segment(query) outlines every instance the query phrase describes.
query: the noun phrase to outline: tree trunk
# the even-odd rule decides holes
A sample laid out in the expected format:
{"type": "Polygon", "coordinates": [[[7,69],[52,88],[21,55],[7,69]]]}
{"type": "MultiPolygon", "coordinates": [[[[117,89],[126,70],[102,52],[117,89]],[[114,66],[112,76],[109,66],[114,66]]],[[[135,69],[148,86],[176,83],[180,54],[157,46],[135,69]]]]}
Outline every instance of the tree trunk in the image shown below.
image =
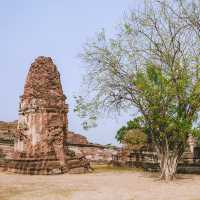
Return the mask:
{"type": "Polygon", "coordinates": [[[175,178],[176,172],[178,161],[179,160],[177,155],[173,155],[172,153],[165,153],[158,156],[160,157],[159,161],[160,159],[160,166],[161,174],[160,179],[169,182],[167,181],[171,181],[175,178]]]}

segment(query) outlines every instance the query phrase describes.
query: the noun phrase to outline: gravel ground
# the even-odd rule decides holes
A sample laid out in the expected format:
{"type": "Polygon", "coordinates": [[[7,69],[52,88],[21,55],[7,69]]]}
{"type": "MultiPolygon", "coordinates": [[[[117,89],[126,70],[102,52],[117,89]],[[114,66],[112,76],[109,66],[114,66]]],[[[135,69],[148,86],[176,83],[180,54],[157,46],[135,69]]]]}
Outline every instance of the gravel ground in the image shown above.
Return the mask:
{"type": "Polygon", "coordinates": [[[63,175],[47,176],[30,176],[4,173],[0,173],[0,200],[200,200],[200,175],[182,175],[175,181],[171,183],[164,183],[159,181],[156,174],[132,171],[125,171],[106,170],[93,173],[78,175],[71,175],[67,174],[63,175]]]}

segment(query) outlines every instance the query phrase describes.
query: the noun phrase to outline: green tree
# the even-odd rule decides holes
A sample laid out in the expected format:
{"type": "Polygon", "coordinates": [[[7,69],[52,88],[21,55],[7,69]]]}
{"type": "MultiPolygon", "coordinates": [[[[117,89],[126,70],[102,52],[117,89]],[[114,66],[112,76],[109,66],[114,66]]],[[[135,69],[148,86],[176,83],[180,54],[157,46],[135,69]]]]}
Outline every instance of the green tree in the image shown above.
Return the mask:
{"type": "Polygon", "coordinates": [[[127,122],[127,126],[124,126],[117,131],[116,137],[117,141],[123,144],[124,144],[130,148],[137,148],[142,146],[146,144],[147,144],[147,137],[148,133],[146,128],[144,125],[144,120],[142,117],[138,117],[133,120],[131,120],[127,122]]]}
{"type": "MultiPolygon", "coordinates": [[[[89,91],[85,98],[77,98],[78,103],[76,109],[80,115],[86,110],[90,111],[84,116],[93,119],[103,112],[107,111],[110,113],[131,110],[139,112],[144,119],[145,125],[152,137],[153,143],[158,156],[161,173],[161,179],[168,181],[174,179],[176,172],[177,165],[185,149],[187,142],[188,134],[195,132],[194,126],[198,120],[198,113],[200,109],[200,80],[199,71],[200,67],[199,56],[199,37],[198,30],[185,15],[183,9],[186,4],[180,4],[180,2],[166,1],[150,1],[140,12],[132,11],[124,18],[115,37],[107,39],[105,31],[100,32],[95,39],[88,42],[85,46],[82,56],[83,59],[88,66],[87,71],[87,84],[89,91]]],[[[190,13],[186,15],[190,17],[190,13]]]]}
{"type": "Polygon", "coordinates": [[[123,138],[123,142],[129,150],[130,149],[139,149],[145,145],[146,143],[147,145],[147,135],[142,131],[140,130],[142,129],[131,129],[127,131],[123,138]]]}

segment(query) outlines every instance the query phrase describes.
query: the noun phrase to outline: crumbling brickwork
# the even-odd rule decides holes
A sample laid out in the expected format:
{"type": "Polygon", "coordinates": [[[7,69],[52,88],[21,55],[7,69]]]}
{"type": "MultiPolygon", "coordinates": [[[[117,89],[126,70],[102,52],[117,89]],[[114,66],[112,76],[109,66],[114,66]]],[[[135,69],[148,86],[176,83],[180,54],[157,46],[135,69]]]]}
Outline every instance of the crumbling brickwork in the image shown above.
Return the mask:
{"type": "Polygon", "coordinates": [[[11,133],[9,131],[10,123],[4,124],[7,127],[8,131],[2,128],[4,135],[14,135],[13,138],[0,138],[0,154],[2,159],[0,161],[0,168],[6,170],[18,173],[29,174],[54,174],[80,172],[87,172],[89,168],[89,162],[84,158],[79,158],[66,147],[67,129],[68,119],[67,121],[68,106],[65,102],[66,98],[63,92],[60,79],[60,75],[56,67],[51,58],[47,57],[38,57],[31,65],[24,88],[24,92],[20,99],[19,114],[19,118],[16,126],[12,124],[12,128],[15,126],[15,131],[11,133]],[[8,151],[13,149],[13,142],[14,144],[14,152],[8,156],[8,151]]]}
{"type": "Polygon", "coordinates": [[[67,137],[67,143],[70,144],[89,144],[88,140],[87,139],[87,138],[82,135],[69,131],[68,130],[67,137]]]}
{"type": "Polygon", "coordinates": [[[47,57],[38,57],[32,64],[29,71],[25,85],[24,89],[24,93],[21,97],[19,113],[19,117],[17,129],[15,137],[15,158],[17,159],[25,157],[39,158],[40,157],[48,157],[49,154],[53,155],[60,160],[60,162],[64,164],[65,160],[64,153],[64,142],[66,138],[67,119],[66,119],[68,108],[65,102],[66,98],[63,92],[60,80],[60,75],[58,71],[51,58],[47,57]]]}

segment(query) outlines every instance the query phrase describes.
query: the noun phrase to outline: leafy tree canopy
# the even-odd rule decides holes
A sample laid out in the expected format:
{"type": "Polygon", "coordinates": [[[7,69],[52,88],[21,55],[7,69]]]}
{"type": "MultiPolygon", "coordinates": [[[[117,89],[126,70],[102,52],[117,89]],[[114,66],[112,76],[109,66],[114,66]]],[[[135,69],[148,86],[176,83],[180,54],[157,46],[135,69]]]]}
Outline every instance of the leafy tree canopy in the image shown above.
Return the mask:
{"type": "Polygon", "coordinates": [[[86,83],[88,92],[85,98],[77,98],[77,105],[76,109],[80,116],[85,113],[83,116],[92,121],[102,113],[106,112],[110,113],[131,110],[139,112],[144,119],[145,125],[152,137],[157,153],[161,170],[161,178],[167,180],[172,180],[175,176],[177,164],[184,152],[188,136],[197,132],[195,127],[199,119],[200,103],[200,50],[199,46],[200,32],[200,25],[199,21],[200,17],[200,5],[199,1],[172,1],[162,0],[157,2],[149,0],[140,11],[131,11],[123,20],[119,27],[115,36],[111,38],[107,38],[105,31],[101,31],[94,40],[89,41],[85,46],[81,56],[83,60],[87,65],[86,83]]]}
{"type": "Polygon", "coordinates": [[[123,143],[125,135],[126,135],[129,130],[138,129],[142,131],[144,130],[143,124],[143,120],[142,117],[138,117],[132,120],[128,121],[126,126],[124,126],[117,131],[116,138],[118,142],[123,143]]]}

